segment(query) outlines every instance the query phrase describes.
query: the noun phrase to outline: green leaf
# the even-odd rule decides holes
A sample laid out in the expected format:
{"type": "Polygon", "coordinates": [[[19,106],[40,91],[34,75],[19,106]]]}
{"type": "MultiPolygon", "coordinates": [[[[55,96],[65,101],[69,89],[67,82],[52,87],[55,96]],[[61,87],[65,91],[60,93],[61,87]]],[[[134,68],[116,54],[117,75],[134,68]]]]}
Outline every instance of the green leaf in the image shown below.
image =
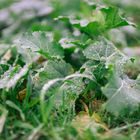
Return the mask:
{"type": "Polygon", "coordinates": [[[85,85],[83,81],[83,78],[79,77],[75,77],[71,79],[66,81],[59,87],[58,91],[55,95],[55,103],[56,107],[61,107],[62,110],[69,109],[67,108],[72,108],[75,104],[76,99],[78,98],[80,94],[84,91],[85,87],[85,85]]]}
{"type": "Polygon", "coordinates": [[[30,66],[31,65],[26,65],[22,68],[19,66],[12,67],[7,71],[0,77],[0,89],[2,89],[6,88],[8,90],[16,85],[19,80],[24,76],[26,75],[29,70],[30,66]]]}
{"type": "Polygon", "coordinates": [[[73,23],[74,27],[78,28],[81,32],[83,32],[88,35],[92,38],[92,37],[100,34],[103,30],[103,29],[100,23],[96,21],[90,21],[84,20],[80,20],[79,23],[74,23],[74,25],[73,23]]]}
{"type": "Polygon", "coordinates": [[[49,40],[47,36],[46,36],[44,32],[34,32],[31,34],[32,33],[27,33],[23,35],[19,41],[17,41],[19,53],[22,55],[23,55],[25,61],[28,62],[36,61],[38,54],[39,54],[45,57],[46,58],[50,59],[51,58],[55,58],[59,59],[64,57],[63,47],[62,49],[61,46],[55,42],[49,40]]]}
{"type": "Polygon", "coordinates": [[[40,70],[39,71],[35,77],[33,78],[38,80],[36,82],[35,84],[37,86],[35,87],[39,87],[44,85],[47,81],[58,78],[63,78],[67,76],[68,75],[73,73],[73,69],[71,65],[62,60],[51,60],[47,61],[44,65],[44,67],[40,70]]]}
{"type": "Polygon", "coordinates": [[[134,80],[130,79],[126,76],[121,77],[116,73],[114,72],[110,78],[109,83],[102,89],[103,93],[108,99],[107,103],[105,105],[107,111],[111,112],[117,116],[120,115],[124,115],[134,113],[132,112],[137,111],[138,108],[140,103],[140,82],[138,80],[134,80]]]}
{"type": "Polygon", "coordinates": [[[73,19],[68,17],[60,16],[57,18],[55,19],[57,20],[61,20],[69,24],[73,27],[76,27],[77,28],[82,32],[86,34],[92,38],[94,38],[92,37],[98,35],[103,31],[103,27],[100,25],[102,24],[97,21],[82,20],[73,19]]]}
{"type": "Polygon", "coordinates": [[[56,19],[59,19],[69,24],[73,27],[75,27],[79,29],[82,32],[86,34],[91,38],[93,38],[97,36],[102,34],[109,29],[111,29],[115,28],[129,25],[133,25],[133,24],[129,22],[124,18],[120,15],[118,8],[114,7],[107,7],[103,8],[100,8],[93,11],[94,17],[91,17],[89,21],[89,19],[81,19],[79,20],[68,17],[60,16],[56,19]]]}
{"type": "Polygon", "coordinates": [[[105,17],[105,23],[104,28],[106,29],[110,29],[119,27],[129,25],[131,24],[124,18],[120,15],[118,8],[114,7],[109,7],[107,8],[102,8],[101,10],[105,17]]]}
{"type": "Polygon", "coordinates": [[[104,65],[107,70],[110,67],[115,67],[115,69],[116,69],[118,73],[122,74],[124,64],[125,64],[128,59],[129,58],[122,53],[115,47],[113,43],[102,37],[100,37],[99,39],[92,44],[87,47],[83,52],[86,58],[90,60],[97,61],[98,61],[105,64],[106,65],[104,65]]]}
{"type": "Polygon", "coordinates": [[[134,137],[135,137],[136,140],[138,140],[140,137],[140,128],[137,128],[136,132],[134,137]]]}
{"type": "Polygon", "coordinates": [[[8,112],[4,107],[0,105],[0,134],[2,134],[7,117],[8,113],[8,112]]]}
{"type": "MultiPolygon", "coordinates": [[[[53,93],[50,97],[49,95],[49,100],[51,101],[51,105],[53,102],[53,106],[57,109],[61,109],[59,110],[64,111],[69,110],[70,112],[73,111],[74,111],[75,102],[76,100],[79,96],[84,90],[85,85],[83,81],[83,78],[86,78],[92,80],[96,80],[89,75],[76,73],[67,76],[63,78],[59,78],[53,79],[44,84],[44,85],[41,91],[40,98],[40,102],[42,115],[44,122],[46,119],[46,117],[44,115],[46,109],[45,98],[46,92],[48,96],[48,93],[49,91],[52,87],[53,86],[53,93]],[[59,81],[59,87],[58,85],[54,87],[59,81]]],[[[75,112],[71,112],[73,113],[75,112]]]]}
{"type": "Polygon", "coordinates": [[[7,100],[6,103],[8,106],[18,111],[22,120],[25,121],[25,116],[19,106],[18,106],[13,102],[9,100],[7,100]]]}
{"type": "Polygon", "coordinates": [[[98,40],[86,48],[83,52],[86,58],[89,59],[101,61],[103,60],[106,61],[110,59],[119,52],[117,52],[117,49],[111,42],[104,38],[99,38],[98,40]]]}
{"type": "Polygon", "coordinates": [[[5,74],[3,73],[9,69],[9,66],[6,64],[0,64],[0,76],[3,74],[5,74]]]}

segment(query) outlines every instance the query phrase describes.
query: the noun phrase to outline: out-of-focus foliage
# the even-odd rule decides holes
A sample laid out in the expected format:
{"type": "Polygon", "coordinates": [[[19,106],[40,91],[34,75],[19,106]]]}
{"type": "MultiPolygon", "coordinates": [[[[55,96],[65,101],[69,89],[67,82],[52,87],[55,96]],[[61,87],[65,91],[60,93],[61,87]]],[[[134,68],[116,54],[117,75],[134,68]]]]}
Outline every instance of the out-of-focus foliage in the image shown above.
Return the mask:
{"type": "Polygon", "coordinates": [[[30,140],[39,139],[46,139],[61,140],[65,139],[92,140],[113,140],[118,139],[123,140],[128,140],[132,139],[139,140],[139,129],[140,125],[139,121],[140,99],[140,40],[140,16],[140,4],[139,0],[106,0],[102,1],[98,0],[30,0],[0,0],[0,135],[0,139],[14,140],[15,139],[26,139],[30,140]]]}

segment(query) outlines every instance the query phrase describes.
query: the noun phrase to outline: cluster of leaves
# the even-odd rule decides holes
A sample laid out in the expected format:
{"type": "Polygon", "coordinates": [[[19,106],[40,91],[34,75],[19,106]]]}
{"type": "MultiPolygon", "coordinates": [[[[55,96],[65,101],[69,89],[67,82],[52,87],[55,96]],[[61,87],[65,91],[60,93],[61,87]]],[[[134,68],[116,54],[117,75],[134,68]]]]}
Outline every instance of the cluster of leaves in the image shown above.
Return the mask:
{"type": "MultiPolygon", "coordinates": [[[[1,24],[7,26],[2,26],[1,30],[0,57],[0,116],[0,127],[1,139],[27,139],[31,140],[36,139],[98,139],[104,140],[113,139],[130,139],[123,135],[119,135],[117,131],[124,130],[138,126],[139,122],[131,125],[112,130],[113,126],[114,116],[117,120],[118,124],[125,123],[124,118],[128,119],[129,117],[139,113],[140,95],[140,77],[137,73],[135,79],[131,79],[126,72],[126,64],[134,63],[134,59],[127,56],[116,47],[112,42],[109,35],[110,31],[125,26],[135,26],[124,18],[119,9],[113,6],[109,6],[104,3],[93,2],[78,0],[74,0],[70,6],[68,1],[62,3],[58,0],[53,0],[49,2],[43,1],[27,2],[27,0],[23,0],[19,2],[4,3],[8,6],[0,10],[0,17],[5,13],[6,17],[0,19],[1,24]],[[19,20],[15,23],[14,21],[18,16],[19,20]]],[[[135,134],[131,137],[138,139],[139,129],[137,129],[135,134]]],[[[128,120],[133,122],[133,119],[128,120]]]]}

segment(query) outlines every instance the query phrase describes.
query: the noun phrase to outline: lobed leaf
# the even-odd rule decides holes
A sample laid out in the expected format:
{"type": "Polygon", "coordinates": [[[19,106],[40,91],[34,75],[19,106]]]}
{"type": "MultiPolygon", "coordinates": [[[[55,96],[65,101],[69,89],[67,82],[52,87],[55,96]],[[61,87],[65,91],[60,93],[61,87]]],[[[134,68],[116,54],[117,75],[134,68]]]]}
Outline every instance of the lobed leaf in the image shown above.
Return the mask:
{"type": "Polygon", "coordinates": [[[102,89],[103,93],[108,99],[108,100],[105,106],[107,110],[108,111],[113,113],[118,116],[119,115],[131,114],[132,113],[135,111],[137,111],[140,103],[140,90],[139,86],[140,86],[139,80],[134,80],[130,79],[127,77],[123,77],[123,78],[118,75],[119,74],[113,73],[111,77],[110,78],[109,83],[102,89]]]}
{"type": "Polygon", "coordinates": [[[46,36],[44,32],[34,32],[31,34],[32,33],[27,33],[22,36],[20,40],[16,41],[16,42],[18,46],[18,50],[21,55],[23,55],[24,60],[27,62],[32,62],[37,60],[38,58],[38,54],[42,55],[44,57],[49,59],[50,58],[55,58],[59,59],[64,57],[64,53],[63,50],[60,45],[56,43],[49,40],[46,36]]]}
{"type": "Polygon", "coordinates": [[[92,12],[95,14],[94,17],[91,17],[91,20],[86,19],[80,20],[75,19],[68,17],[60,16],[57,18],[55,19],[59,19],[69,24],[74,27],[78,28],[81,32],[83,32],[89,36],[91,38],[93,38],[97,36],[102,34],[109,29],[111,29],[124,26],[130,25],[134,25],[121,16],[119,11],[118,8],[114,7],[104,7],[106,8],[101,8],[97,9],[94,11],[92,12]]]}
{"type": "Polygon", "coordinates": [[[83,52],[86,58],[94,60],[101,61],[103,60],[106,61],[115,55],[116,55],[117,51],[116,47],[109,41],[108,40],[104,38],[101,38],[99,39],[95,42],[87,47],[83,52]]]}
{"type": "Polygon", "coordinates": [[[35,75],[34,79],[37,79],[35,83],[36,88],[37,87],[40,87],[44,85],[47,81],[58,78],[63,78],[67,76],[68,75],[73,73],[73,69],[71,65],[62,60],[51,60],[47,61],[45,64],[44,62],[44,67],[38,71],[39,72],[35,75]]]}

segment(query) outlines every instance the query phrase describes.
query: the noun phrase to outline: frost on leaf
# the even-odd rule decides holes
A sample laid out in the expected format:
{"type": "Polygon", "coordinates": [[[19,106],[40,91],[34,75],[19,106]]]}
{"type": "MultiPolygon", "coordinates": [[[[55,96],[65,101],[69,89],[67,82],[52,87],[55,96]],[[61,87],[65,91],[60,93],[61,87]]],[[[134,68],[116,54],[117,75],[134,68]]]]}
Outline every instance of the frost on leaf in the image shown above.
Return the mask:
{"type": "Polygon", "coordinates": [[[56,43],[51,41],[46,37],[45,33],[41,32],[34,32],[31,34],[32,33],[27,33],[22,36],[21,39],[17,40],[16,43],[18,46],[18,50],[19,52],[23,57],[25,61],[26,62],[30,62],[35,61],[38,57],[37,58],[38,54],[39,54],[46,58],[62,58],[64,57],[64,53],[63,50],[60,45],[56,43]]]}
{"type": "Polygon", "coordinates": [[[43,68],[41,68],[35,76],[34,79],[38,79],[35,82],[36,87],[40,87],[44,85],[44,84],[50,80],[58,78],[63,78],[73,73],[73,69],[71,65],[62,60],[50,60],[45,63],[43,68]]]}
{"type": "Polygon", "coordinates": [[[100,37],[97,41],[87,47],[83,52],[85,56],[87,59],[97,61],[102,62],[104,63],[106,68],[107,68],[111,65],[115,66],[119,70],[121,70],[122,66],[125,64],[128,59],[129,58],[122,53],[115,47],[113,43],[112,43],[106,39],[102,37],[100,37]]]}
{"type": "Polygon", "coordinates": [[[29,67],[29,65],[25,65],[22,69],[20,66],[12,67],[7,71],[0,77],[0,89],[2,89],[6,88],[8,90],[16,85],[19,80],[24,76],[26,75],[29,70],[30,65],[29,67]]]}
{"type": "Polygon", "coordinates": [[[100,38],[99,40],[89,46],[84,50],[84,54],[86,57],[86,58],[94,60],[97,60],[101,61],[102,60],[106,61],[111,58],[115,55],[116,55],[117,51],[116,47],[110,42],[107,40],[103,38],[100,38]]]}
{"type": "Polygon", "coordinates": [[[49,95],[49,91],[53,89],[53,96],[49,96],[52,97],[54,97],[54,101],[55,107],[64,110],[69,108],[74,109],[76,99],[78,98],[80,94],[84,91],[85,87],[85,82],[84,84],[83,78],[86,78],[92,80],[96,80],[92,78],[91,75],[82,74],[78,73],[74,73],[74,74],[69,75],[63,78],[58,78],[50,80],[44,84],[43,88],[42,88],[40,96],[41,101],[45,100],[45,94],[49,95]]]}
{"type": "Polygon", "coordinates": [[[61,109],[66,109],[70,107],[71,107],[71,108],[75,106],[75,102],[76,100],[83,91],[84,91],[85,85],[81,77],[73,77],[73,78],[66,81],[62,84],[58,90],[58,91],[55,95],[55,100],[56,98],[55,102],[56,106],[63,108],[61,109]]]}
{"type": "Polygon", "coordinates": [[[140,102],[140,83],[138,79],[136,80],[129,79],[127,76],[120,77],[118,74],[114,73],[113,74],[110,79],[108,84],[102,89],[103,93],[108,99],[108,100],[105,106],[107,110],[107,111],[111,112],[116,115],[124,115],[128,113],[132,113],[138,109],[140,102]]]}

